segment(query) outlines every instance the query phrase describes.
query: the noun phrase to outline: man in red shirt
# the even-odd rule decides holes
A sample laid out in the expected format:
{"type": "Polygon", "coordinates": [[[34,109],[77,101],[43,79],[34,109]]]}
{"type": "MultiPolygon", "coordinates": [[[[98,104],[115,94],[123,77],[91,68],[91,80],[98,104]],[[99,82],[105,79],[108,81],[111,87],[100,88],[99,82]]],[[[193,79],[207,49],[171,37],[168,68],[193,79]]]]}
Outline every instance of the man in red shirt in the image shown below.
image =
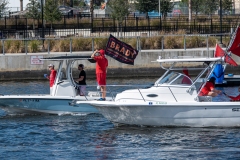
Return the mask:
{"type": "Polygon", "coordinates": [[[108,64],[108,60],[105,57],[105,51],[101,49],[102,50],[95,50],[93,54],[91,56],[96,62],[96,74],[98,85],[100,86],[102,94],[102,98],[98,99],[101,101],[105,101],[106,99],[106,76],[108,64]]]}
{"type": "Polygon", "coordinates": [[[55,69],[54,71],[54,65],[53,64],[49,64],[48,66],[50,71],[50,75],[49,76],[46,74],[43,76],[46,77],[48,80],[49,78],[50,84],[50,95],[52,95],[52,91],[56,76],[56,72],[57,73],[55,69]]]}
{"type": "Polygon", "coordinates": [[[211,77],[205,85],[200,92],[199,96],[210,96],[215,97],[219,94],[222,92],[219,90],[217,90],[213,87],[215,87],[215,82],[216,78],[215,77],[211,77]]]}

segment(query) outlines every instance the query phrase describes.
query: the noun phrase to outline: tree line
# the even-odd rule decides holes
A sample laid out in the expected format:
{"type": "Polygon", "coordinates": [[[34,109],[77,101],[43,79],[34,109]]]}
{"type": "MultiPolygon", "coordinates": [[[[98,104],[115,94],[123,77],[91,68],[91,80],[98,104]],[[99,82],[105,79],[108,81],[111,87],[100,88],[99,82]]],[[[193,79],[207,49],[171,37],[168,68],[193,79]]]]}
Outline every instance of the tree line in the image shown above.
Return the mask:
{"type": "MultiPolygon", "coordinates": [[[[27,12],[26,13],[26,17],[35,20],[42,18],[45,20],[52,25],[55,22],[61,20],[62,14],[59,9],[59,5],[72,5],[80,7],[86,6],[85,0],[46,0],[43,9],[43,18],[42,16],[41,5],[38,0],[30,0],[26,7],[27,12]]],[[[159,12],[159,0],[134,0],[135,3],[131,3],[127,0],[108,0],[106,9],[109,13],[112,18],[117,21],[117,25],[120,26],[123,22],[124,18],[130,14],[131,12],[138,11],[142,13],[145,13],[153,11],[159,12]]],[[[220,1],[222,1],[222,9],[225,11],[231,11],[233,4],[232,0],[181,0],[178,6],[183,6],[188,7],[190,15],[189,18],[193,14],[197,15],[197,14],[201,13],[205,14],[210,15],[217,11],[219,9],[220,1]]],[[[162,17],[166,17],[168,12],[172,12],[174,7],[174,3],[169,0],[160,0],[160,12],[162,17]]],[[[4,15],[7,10],[8,0],[0,0],[0,16],[4,15]]],[[[90,13],[93,14],[93,7],[98,6],[105,2],[105,0],[90,0],[90,13]]],[[[34,23],[33,24],[33,28],[35,28],[34,23]]],[[[191,20],[191,18],[188,19],[191,20]]]]}
{"type": "Polygon", "coordinates": [[[231,0],[182,0],[180,4],[180,6],[185,6],[190,3],[191,11],[196,15],[198,15],[200,13],[208,15],[214,14],[215,12],[219,10],[220,6],[220,2],[222,2],[222,8],[223,12],[231,12],[233,9],[233,1],[231,0]]]}

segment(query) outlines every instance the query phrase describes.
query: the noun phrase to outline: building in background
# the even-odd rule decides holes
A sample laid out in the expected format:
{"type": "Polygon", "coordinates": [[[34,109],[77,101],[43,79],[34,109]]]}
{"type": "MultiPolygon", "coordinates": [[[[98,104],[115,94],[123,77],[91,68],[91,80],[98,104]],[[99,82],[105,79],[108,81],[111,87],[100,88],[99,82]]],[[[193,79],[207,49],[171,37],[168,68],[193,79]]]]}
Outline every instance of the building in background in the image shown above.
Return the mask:
{"type": "Polygon", "coordinates": [[[234,0],[235,4],[234,2],[235,6],[234,5],[235,8],[235,12],[236,14],[240,14],[240,0],[234,0]]]}
{"type": "MultiPolygon", "coordinates": [[[[27,3],[29,3],[29,0],[13,0],[9,0],[9,5],[8,5],[10,12],[13,12],[25,10],[27,3]],[[17,1],[17,3],[15,2],[17,1]]],[[[172,3],[174,3],[174,7],[173,12],[180,12],[178,11],[174,11],[177,10],[181,10],[181,13],[186,14],[188,14],[188,6],[183,6],[179,7],[181,6],[179,5],[181,1],[182,0],[171,0],[172,3]]],[[[232,0],[233,4],[233,9],[231,13],[234,14],[234,13],[236,14],[240,14],[240,0],[232,0]]],[[[135,0],[128,0],[130,4],[131,3],[135,3],[137,1],[135,0]]],[[[90,4],[90,0],[85,0],[85,3],[89,5],[90,4]]],[[[39,0],[38,1],[40,4],[41,2],[41,0],[39,0]]],[[[43,2],[44,4],[45,2],[45,0],[42,0],[43,2]]],[[[105,0],[106,4],[108,0],[105,0]]],[[[62,1],[64,4],[64,0],[62,1]]],[[[160,3],[161,0],[159,0],[160,3]]]]}

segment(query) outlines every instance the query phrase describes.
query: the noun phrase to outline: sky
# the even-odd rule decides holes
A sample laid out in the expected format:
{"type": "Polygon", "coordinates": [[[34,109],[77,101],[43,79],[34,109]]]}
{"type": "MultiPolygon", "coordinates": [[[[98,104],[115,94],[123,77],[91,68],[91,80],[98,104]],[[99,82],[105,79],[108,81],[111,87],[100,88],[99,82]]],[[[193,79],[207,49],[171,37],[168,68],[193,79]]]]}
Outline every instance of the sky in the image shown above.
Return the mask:
{"type": "MultiPolygon", "coordinates": [[[[13,11],[17,11],[17,9],[20,10],[20,0],[8,0],[9,4],[8,3],[8,7],[10,7],[10,10],[13,11]]],[[[29,0],[23,0],[23,8],[25,8],[27,4],[28,2],[29,4],[29,0]]]]}

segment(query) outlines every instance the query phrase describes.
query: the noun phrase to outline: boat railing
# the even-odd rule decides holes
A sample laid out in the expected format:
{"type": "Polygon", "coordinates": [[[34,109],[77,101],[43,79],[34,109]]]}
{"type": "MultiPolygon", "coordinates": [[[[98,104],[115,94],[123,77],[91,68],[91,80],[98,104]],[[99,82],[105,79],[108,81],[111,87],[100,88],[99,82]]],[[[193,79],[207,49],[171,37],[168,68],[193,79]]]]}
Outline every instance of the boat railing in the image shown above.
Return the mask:
{"type": "MultiPolygon", "coordinates": [[[[141,89],[145,89],[150,87],[154,85],[155,84],[149,84],[147,85],[105,85],[106,87],[106,96],[107,94],[109,98],[110,96],[112,100],[115,100],[115,98],[117,94],[122,92],[126,90],[133,89],[137,89],[139,93],[143,99],[145,102],[145,100],[141,92],[141,89]]],[[[85,99],[88,101],[90,99],[87,97],[100,97],[102,93],[100,89],[100,86],[96,85],[86,85],[86,90],[84,94],[85,99]]],[[[78,85],[75,87],[79,87],[82,85],[78,85]]]]}
{"type": "Polygon", "coordinates": [[[202,102],[212,102],[212,97],[210,96],[198,96],[197,99],[197,101],[202,102]]]}
{"type": "MultiPolygon", "coordinates": [[[[189,86],[177,86],[179,85],[173,86],[175,85],[169,86],[163,86],[165,85],[160,86],[156,86],[153,84],[149,84],[147,85],[106,85],[106,97],[112,98],[108,100],[110,100],[115,101],[116,95],[122,92],[127,90],[128,92],[128,94],[134,94],[138,93],[135,91],[138,91],[139,95],[137,99],[142,99],[143,101],[147,101],[146,96],[146,95],[150,95],[147,97],[154,97],[154,95],[157,96],[163,94],[167,94],[163,92],[158,93],[154,93],[151,91],[147,92],[145,89],[152,87],[167,88],[170,90],[173,88],[186,88],[186,91],[189,86]],[[131,93],[131,89],[133,90],[131,93]],[[144,92],[142,91],[144,90],[144,92]]],[[[97,85],[87,85],[84,95],[86,101],[92,100],[93,99],[89,97],[93,97],[100,98],[102,93],[100,89],[97,88],[97,85]]],[[[176,102],[178,101],[173,92],[170,92],[169,95],[171,95],[176,101],[176,102]]],[[[178,93],[176,94],[180,94],[182,93],[178,93]]],[[[181,94],[185,94],[187,93],[183,93],[181,94]]]]}

